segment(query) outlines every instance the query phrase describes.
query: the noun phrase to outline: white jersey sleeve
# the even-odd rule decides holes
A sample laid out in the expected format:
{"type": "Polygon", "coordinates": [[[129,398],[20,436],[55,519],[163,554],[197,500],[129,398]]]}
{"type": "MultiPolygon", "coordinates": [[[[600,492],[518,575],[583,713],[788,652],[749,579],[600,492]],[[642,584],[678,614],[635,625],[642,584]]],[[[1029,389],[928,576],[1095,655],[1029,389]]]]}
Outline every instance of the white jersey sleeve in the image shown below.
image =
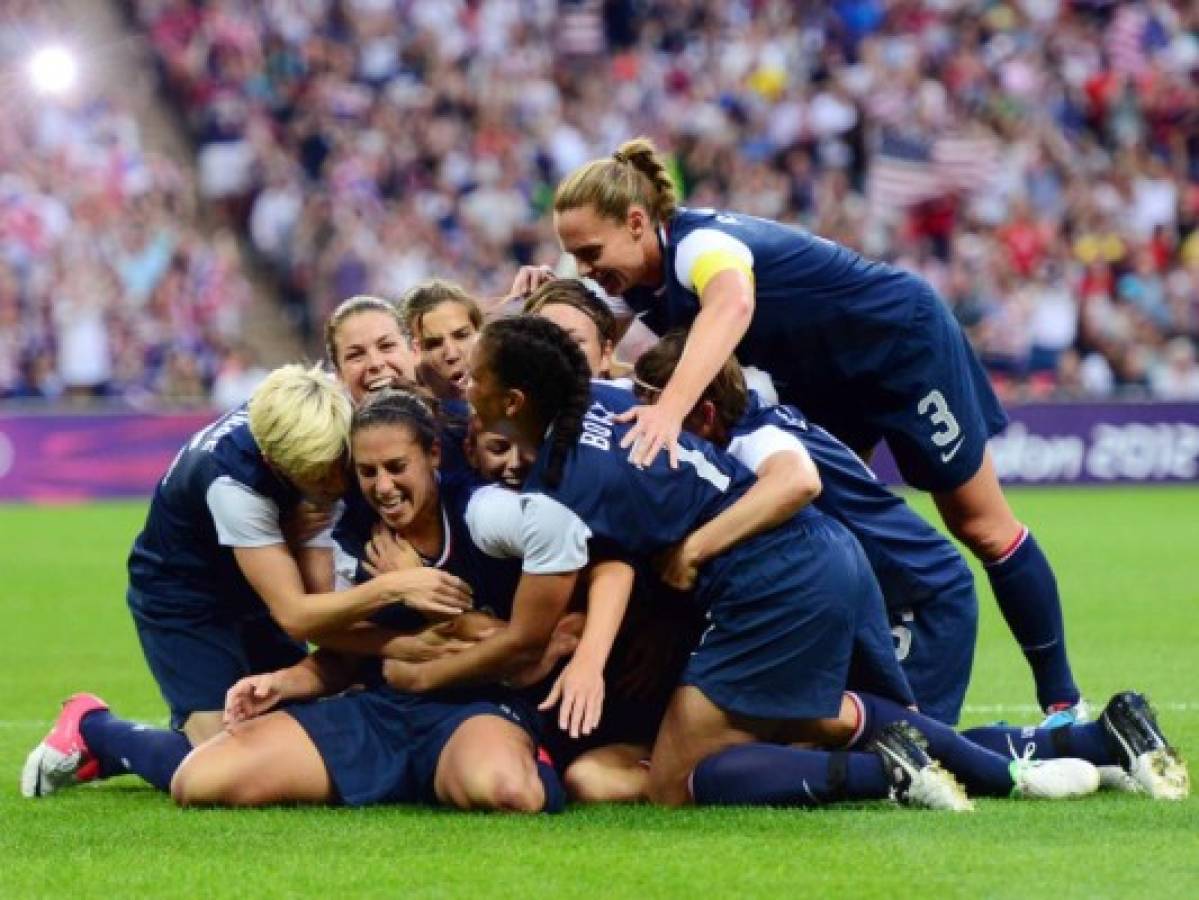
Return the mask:
{"type": "Polygon", "coordinates": [[[752,272],[754,260],[753,253],[745,243],[729,234],[712,228],[699,228],[686,235],[677,245],[675,259],[675,275],[680,285],[687,290],[695,291],[696,264],[707,254],[716,253],[731,256],[752,272]]]}
{"type": "Polygon", "coordinates": [[[581,570],[589,560],[587,545],[592,533],[582,519],[566,506],[543,494],[525,494],[520,496],[522,516],[522,542],[525,549],[523,571],[532,574],[559,574],[581,570]]]}
{"type": "Polygon", "coordinates": [[[228,476],[221,476],[213,481],[206,494],[206,501],[214,521],[219,542],[222,546],[239,547],[262,547],[285,543],[280,523],[279,511],[275,502],[228,476]]]}
{"type": "Polygon", "coordinates": [[[520,496],[516,492],[498,485],[488,485],[475,491],[468,503],[465,514],[465,520],[472,540],[478,548],[488,555],[497,558],[523,558],[525,554],[522,530],[522,514],[520,496]]]}
{"type": "Polygon", "coordinates": [[[750,433],[734,438],[728,446],[727,452],[752,471],[756,473],[758,469],[767,458],[779,452],[795,452],[806,459],[809,455],[802,442],[793,435],[774,425],[765,425],[750,433]]]}

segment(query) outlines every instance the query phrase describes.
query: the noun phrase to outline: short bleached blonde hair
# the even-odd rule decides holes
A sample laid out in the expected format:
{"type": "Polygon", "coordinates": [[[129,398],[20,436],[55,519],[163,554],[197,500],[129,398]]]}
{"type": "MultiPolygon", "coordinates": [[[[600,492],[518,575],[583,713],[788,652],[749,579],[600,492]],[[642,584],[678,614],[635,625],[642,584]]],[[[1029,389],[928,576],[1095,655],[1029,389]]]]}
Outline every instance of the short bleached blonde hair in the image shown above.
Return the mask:
{"type": "Polygon", "coordinates": [[[310,369],[300,364],[288,364],[275,369],[254,392],[248,406],[249,428],[260,450],[273,466],[292,481],[309,483],[322,480],[335,467],[344,466],[348,453],[352,405],[342,386],[318,365],[310,369]]]}

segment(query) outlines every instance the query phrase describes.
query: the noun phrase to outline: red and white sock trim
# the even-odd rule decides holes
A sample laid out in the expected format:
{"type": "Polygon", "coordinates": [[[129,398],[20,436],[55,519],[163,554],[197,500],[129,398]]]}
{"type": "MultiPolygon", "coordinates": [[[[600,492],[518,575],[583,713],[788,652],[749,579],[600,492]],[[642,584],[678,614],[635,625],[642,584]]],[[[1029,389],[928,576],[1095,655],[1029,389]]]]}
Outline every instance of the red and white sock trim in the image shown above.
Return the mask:
{"type": "Polygon", "coordinates": [[[985,567],[993,567],[1001,565],[1010,559],[1021,547],[1029,535],[1029,530],[1027,526],[1022,525],[1019,534],[1003,553],[995,560],[985,563],[985,567]]]}
{"type": "Polygon", "coordinates": [[[847,691],[845,695],[851,702],[854,707],[857,720],[851,737],[844,746],[843,749],[848,749],[854,746],[860,739],[864,731],[866,724],[866,718],[864,706],[859,696],[855,693],[851,691],[847,691]]]}

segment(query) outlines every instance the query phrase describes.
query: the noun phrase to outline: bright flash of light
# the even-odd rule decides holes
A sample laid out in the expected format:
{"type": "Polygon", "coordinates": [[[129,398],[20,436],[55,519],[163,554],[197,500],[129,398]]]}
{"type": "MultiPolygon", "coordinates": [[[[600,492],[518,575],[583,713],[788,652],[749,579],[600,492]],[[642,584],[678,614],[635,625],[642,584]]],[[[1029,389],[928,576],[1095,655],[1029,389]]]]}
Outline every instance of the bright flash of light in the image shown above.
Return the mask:
{"type": "Polygon", "coordinates": [[[61,95],[70,91],[78,80],[78,63],[74,55],[64,46],[48,46],[39,50],[31,57],[29,65],[29,74],[34,88],[40,93],[48,95],[61,95]]]}

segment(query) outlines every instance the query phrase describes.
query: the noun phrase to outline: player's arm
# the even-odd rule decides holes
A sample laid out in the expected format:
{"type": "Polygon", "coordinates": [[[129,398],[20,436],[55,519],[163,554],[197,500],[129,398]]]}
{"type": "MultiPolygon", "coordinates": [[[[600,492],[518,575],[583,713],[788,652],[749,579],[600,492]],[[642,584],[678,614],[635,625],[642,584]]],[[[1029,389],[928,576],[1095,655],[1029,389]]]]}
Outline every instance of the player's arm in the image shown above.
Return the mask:
{"type": "Polygon", "coordinates": [[[275,621],[294,639],[307,640],[352,625],[391,603],[400,602],[429,616],[446,617],[458,614],[471,607],[470,587],[460,579],[446,572],[430,568],[386,573],[341,592],[307,593],[298,565],[284,543],[260,547],[233,547],[235,559],[250,584],[266,605],[275,621]]]}
{"type": "Polygon", "coordinates": [[[618,560],[604,560],[593,565],[589,572],[586,621],[576,649],[571,660],[559,675],[549,694],[539,708],[544,712],[560,702],[559,725],[574,738],[589,734],[599,724],[605,691],[604,670],[627,609],[634,585],[635,571],[628,563],[618,560]]]}
{"type": "Polygon", "coordinates": [[[320,650],[294,665],[283,669],[242,678],[227,691],[223,719],[225,726],[230,727],[266,712],[282,703],[306,701],[338,692],[349,686],[357,669],[355,661],[350,658],[324,650],[320,650]]]}
{"type": "Polygon", "coordinates": [[[637,420],[622,441],[622,446],[636,445],[630,459],[636,464],[649,465],[660,449],[668,449],[673,465],[677,463],[673,449],[683,421],[744,336],[752,320],[755,308],[752,254],[744,243],[726,234],[710,229],[701,229],[685,237],[676,251],[676,277],[682,285],[697,294],[701,309],[692,325],[682,357],[654,407],[639,406],[618,417],[619,421],[637,420]]]}
{"type": "Polygon", "coordinates": [[[539,662],[543,656],[558,621],[566,611],[578,576],[578,571],[555,574],[523,574],[519,583],[509,624],[467,650],[424,663],[412,664],[392,660],[384,663],[384,674],[390,684],[400,690],[419,693],[457,686],[502,681],[539,662]]]}
{"type": "Polygon", "coordinates": [[[795,440],[795,448],[777,451],[763,459],[756,467],[756,481],[741,498],[662,556],[659,572],[666,583],[679,590],[689,590],[693,585],[699,569],[706,562],[751,537],[779,526],[815,499],[821,491],[819,473],[803,445],[795,440]]]}
{"type": "Polygon", "coordinates": [[[384,672],[390,684],[398,689],[419,692],[461,684],[500,681],[521,676],[543,659],[558,623],[566,611],[580,572],[588,562],[587,543],[592,533],[577,515],[555,499],[539,494],[517,496],[507,491],[483,489],[474,495],[465,515],[472,538],[481,550],[496,557],[518,555],[523,557],[523,573],[517,588],[508,625],[461,653],[419,665],[387,663],[384,672]]]}

